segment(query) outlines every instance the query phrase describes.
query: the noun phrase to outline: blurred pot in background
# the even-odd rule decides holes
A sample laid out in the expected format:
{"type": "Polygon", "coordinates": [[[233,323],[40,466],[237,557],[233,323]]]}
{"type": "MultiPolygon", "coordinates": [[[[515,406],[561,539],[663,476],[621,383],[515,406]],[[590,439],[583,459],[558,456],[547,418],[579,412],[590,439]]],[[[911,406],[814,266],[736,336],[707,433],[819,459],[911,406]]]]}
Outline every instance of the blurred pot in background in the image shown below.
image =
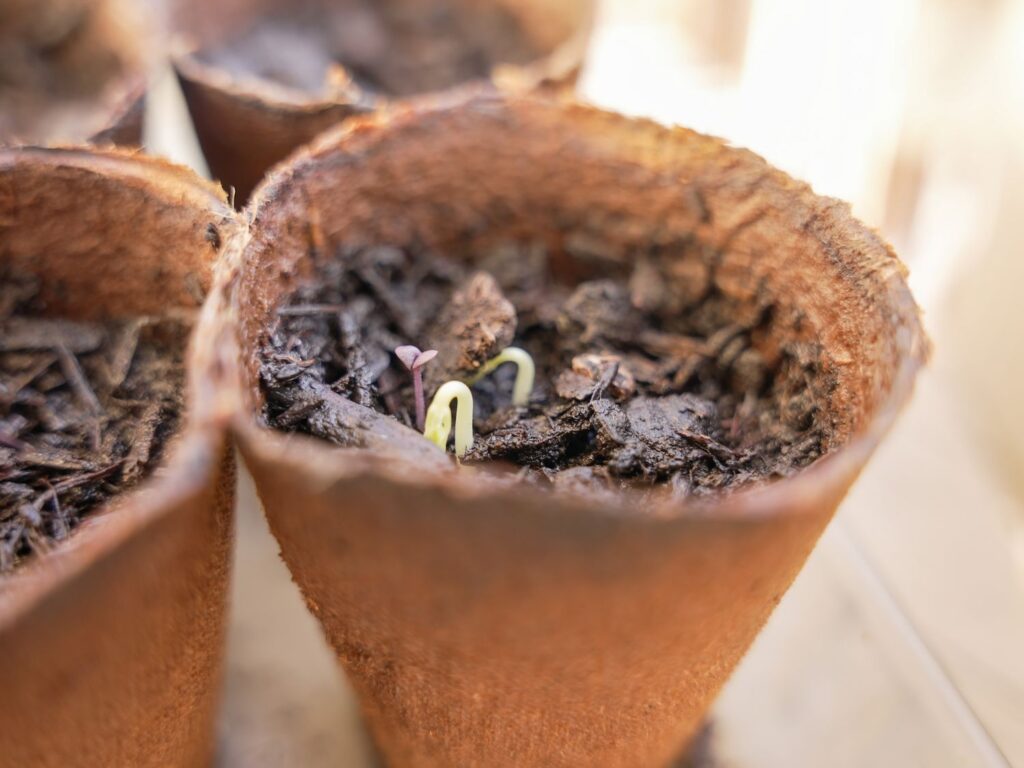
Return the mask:
{"type": "Polygon", "coordinates": [[[141,145],[146,79],[143,33],[133,5],[121,0],[11,0],[0,7],[0,143],[96,142],[141,145]]]}
{"type": "Polygon", "coordinates": [[[234,0],[217,4],[180,0],[172,4],[172,27],[182,34],[182,44],[174,63],[205,155],[214,177],[236,190],[238,203],[244,202],[267,169],[329,126],[354,114],[367,112],[385,100],[444,90],[489,78],[520,88],[574,82],[582,63],[593,14],[594,0],[448,0],[426,3],[415,0],[305,0],[299,4],[277,0],[234,0]]]}
{"type": "Polygon", "coordinates": [[[907,398],[926,347],[901,264],[879,237],[851,217],[847,206],[818,196],[750,153],[683,129],[671,130],[580,106],[523,98],[481,97],[458,106],[405,108],[341,126],[301,152],[259,187],[250,205],[251,237],[239,262],[225,262],[215,326],[202,331],[240,349],[240,444],[285,560],[359,694],[370,730],[387,761],[394,765],[663,765],[678,754],[803,563],[840,500],[907,398]],[[396,423],[390,435],[366,434],[361,448],[343,448],[266,429],[259,356],[289,295],[325,260],[342,259],[358,245],[423,247],[472,264],[503,242],[541,242],[554,254],[549,280],[579,280],[595,267],[566,243],[582,231],[603,244],[602,274],[619,273],[660,242],[666,282],[679,302],[709,275],[725,306],[744,313],[757,295],[773,301],[772,343],[820,345],[821,374],[807,386],[830,382],[821,417],[833,424],[823,458],[786,479],[698,498],[652,505],[633,491],[597,498],[498,482],[469,468],[456,469],[417,433],[396,423]]]}
{"type": "Polygon", "coordinates": [[[0,259],[5,301],[0,313],[5,371],[17,364],[17,357],[52,343],[55,361],[11,389],[14,378],[4,380],[2,520],[6,558],[0,580],[0,767],[201,766],[209,764],[224,635],[234,484],[233,459],[215,419],[217,389],[210,346],[187,332],[197,319],[216,257],[234,242],[239,226],[220,189],[186,170],[161,161],[113,150],[20,148],[0,150],[0,259]],[[119,423],[129,434],[118,438],[110,426],[113,411],[96,408],[97,440],[90,455],[115,457],[95,471],[51,445],[68,426],[33,424],[32,412],[45,422],[46,404],[63,390],[69,404],[82,397],[137,414],[119,423]],[[62,340],[70,327],[106,328],[127,343],[99,347],[109,370],[122,370],[121,384],[111,384],[82,361],[90,343],[78,348],[62,340]],[[154,397],[132,401],[124,391],[143,365],[156,361],[169,375],[149,382],[154,397]],[[68,520],[72,495],[81,503],[81,520],[68,520]],[[7,507],[18,492],[42,495],[7,507]],[[42,384],[50,367],[67,379],[42,384]],[[40,475],[37,456],[50,456],[49,471],[40,475]],[[24,299],[12,298],[14,285],[25,285],[24,299]],[[146,469],[129,481],[128,473],[141,464],[146,469]],[[31,330],[52,329],[33,340],[31,330]]]}

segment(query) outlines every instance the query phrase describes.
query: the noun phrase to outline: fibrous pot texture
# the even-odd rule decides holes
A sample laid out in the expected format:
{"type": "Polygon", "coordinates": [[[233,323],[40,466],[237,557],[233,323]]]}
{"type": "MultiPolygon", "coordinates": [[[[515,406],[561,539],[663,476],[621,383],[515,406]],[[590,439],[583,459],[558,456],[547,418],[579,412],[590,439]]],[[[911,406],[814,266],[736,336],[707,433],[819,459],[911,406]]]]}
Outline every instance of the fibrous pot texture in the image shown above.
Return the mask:
{"type": "Polygon", "coordinates": [[[143,34],[135,6],[122,0],[11,0],[0,7],[0,144],[28,144],[93,141],[100,144],[140,145],[141,141],[146,84],[143,34]]]}
{"type": "Polygon", "coordinates": [[[670,129],[563,101],[481,95],[462,103],[402,108],[330,131],[271,175],[250,202],[251,237],[238,263],[226,263],[217,330],[226,346],[237,341],[244,415],[235,426],[284,558],[358,692],[372,733],[388,764],[408,766],[646,766],[667,764],[693,735],[711,702],[795,576],[842,497],[908,395],[927,348],[901,263],[879,236],[853,218],[846,204],[823,198],[746,151],[685,129],[670,129]],[[823,432],[822,458],[784,480],[749,485],[733,492],[652,505],[626,490],[611,499],[542,492],[453,464],[451,459],[405,426],[356,438],[364,447],[342,447],[265,428],[259,357],[288,297],[326,262],[374,245],[432,251],[472,263],[507,243],[542,243],[548,256],[545,279],[571,283],[629,270],[656,251],[669,307],[685,313],[689,297],[711,290],[725,319],[744,316],[757,296],[772,301],[768,338],[780,348],[811,344],[816,351],[816,373],[808,381],[822,403],[814,418],[823,432]],[[578,249],[581,236],[601,247],[578,249]]]}
{"type": "MultiPolygon", "coordinates": [[[[157,467],[142,482],[91,511],[67,537],[0,578],[0,767],[201,766],[209,763],[224,635],[234,479],[233,463],[216,418],[216,364],[210,347],[194,335],[187,352],[186,407],[157,467]]],[[[20,148],[0,150],[0,273],[37,284],[32,307],[42,317],[55,320],[118,322],[129,318],[170,316],[195,325],[217,256],[238,239],[239,226],[221,190],[177,166],[114,150],[20,148]]]]}
{"type": "Polygon", "coordinates": [[[236,200],[243,203],[269,168],[328,127],[351,116],[367,112],[388,99],[452,88],[495,76],[500,82],[520,88],[573,82],[581,65],[593,14],[594,0],[385,0],[377,3],[364,0],[235,0],[213,4],[191,0],[173,2],[173,25],[182,37],[174,62],[204,154],[214,177],[236,191],[236,200]]]}

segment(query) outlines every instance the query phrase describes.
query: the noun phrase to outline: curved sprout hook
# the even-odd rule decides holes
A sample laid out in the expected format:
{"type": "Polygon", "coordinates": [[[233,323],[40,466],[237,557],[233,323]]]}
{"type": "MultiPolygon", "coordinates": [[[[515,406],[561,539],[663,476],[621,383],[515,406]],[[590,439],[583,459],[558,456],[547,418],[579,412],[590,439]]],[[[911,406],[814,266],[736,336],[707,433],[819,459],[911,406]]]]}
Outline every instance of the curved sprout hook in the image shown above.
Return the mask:
{"type": "Polygon", "coordinates": [[[473,446],[473,406],[472,393],[467,385],[458,381],[449,381],[442,385],[436,392],[426,413],[424,436],[446,451],[448,438],[452,425],[451,406],[453,399],[457,405],[455,420],[455,453],[460,459],[473,446]]]}
{"type": "Polygon", "coordinates": [[[535,375],[535,366],[531,356],[524,349],[510,346],[506,348],[495,357],[485,363],[474,375],[469,381],[470,385],[475,383],[504,363],[509,362],[517,364],[517,373],[513,388],[512,402],[516,406],[526,406],[533,388],[535,375]]]}

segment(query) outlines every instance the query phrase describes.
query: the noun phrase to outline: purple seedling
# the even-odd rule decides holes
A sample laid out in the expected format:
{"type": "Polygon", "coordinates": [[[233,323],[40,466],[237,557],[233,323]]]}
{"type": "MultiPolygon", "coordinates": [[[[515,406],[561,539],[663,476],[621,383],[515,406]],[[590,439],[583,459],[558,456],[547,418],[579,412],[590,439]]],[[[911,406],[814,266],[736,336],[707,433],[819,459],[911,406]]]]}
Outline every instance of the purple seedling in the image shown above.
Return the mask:
{"type": "Polygon", "coordinates": [[[411,373],[413,378],[416,420],[416,426],[421,432],[424,428],[425,416],[425,401],[421,368],[438,354],[437,350],[429,350],[423,351],[412,345],[398,346],[394,351],[396,356],[411,373]]]}

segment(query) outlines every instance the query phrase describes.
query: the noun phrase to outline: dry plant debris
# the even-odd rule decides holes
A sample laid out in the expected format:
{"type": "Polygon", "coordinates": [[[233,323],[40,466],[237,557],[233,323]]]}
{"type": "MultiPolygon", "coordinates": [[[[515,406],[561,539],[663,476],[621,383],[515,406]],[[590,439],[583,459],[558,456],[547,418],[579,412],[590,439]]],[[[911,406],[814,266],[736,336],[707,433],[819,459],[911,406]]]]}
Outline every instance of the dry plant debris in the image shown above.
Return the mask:
{"type": "Polygon", "coordinates": [[[83,519],[115,495],[136,485],[160,460],[181,416],[184,380],[183,356],[188,327],[178,319],[142,318],[104,322],[87,322],[40,316],[35,281],[0,274],[0,573],[5,572],[67,538],[83,519]]]}

